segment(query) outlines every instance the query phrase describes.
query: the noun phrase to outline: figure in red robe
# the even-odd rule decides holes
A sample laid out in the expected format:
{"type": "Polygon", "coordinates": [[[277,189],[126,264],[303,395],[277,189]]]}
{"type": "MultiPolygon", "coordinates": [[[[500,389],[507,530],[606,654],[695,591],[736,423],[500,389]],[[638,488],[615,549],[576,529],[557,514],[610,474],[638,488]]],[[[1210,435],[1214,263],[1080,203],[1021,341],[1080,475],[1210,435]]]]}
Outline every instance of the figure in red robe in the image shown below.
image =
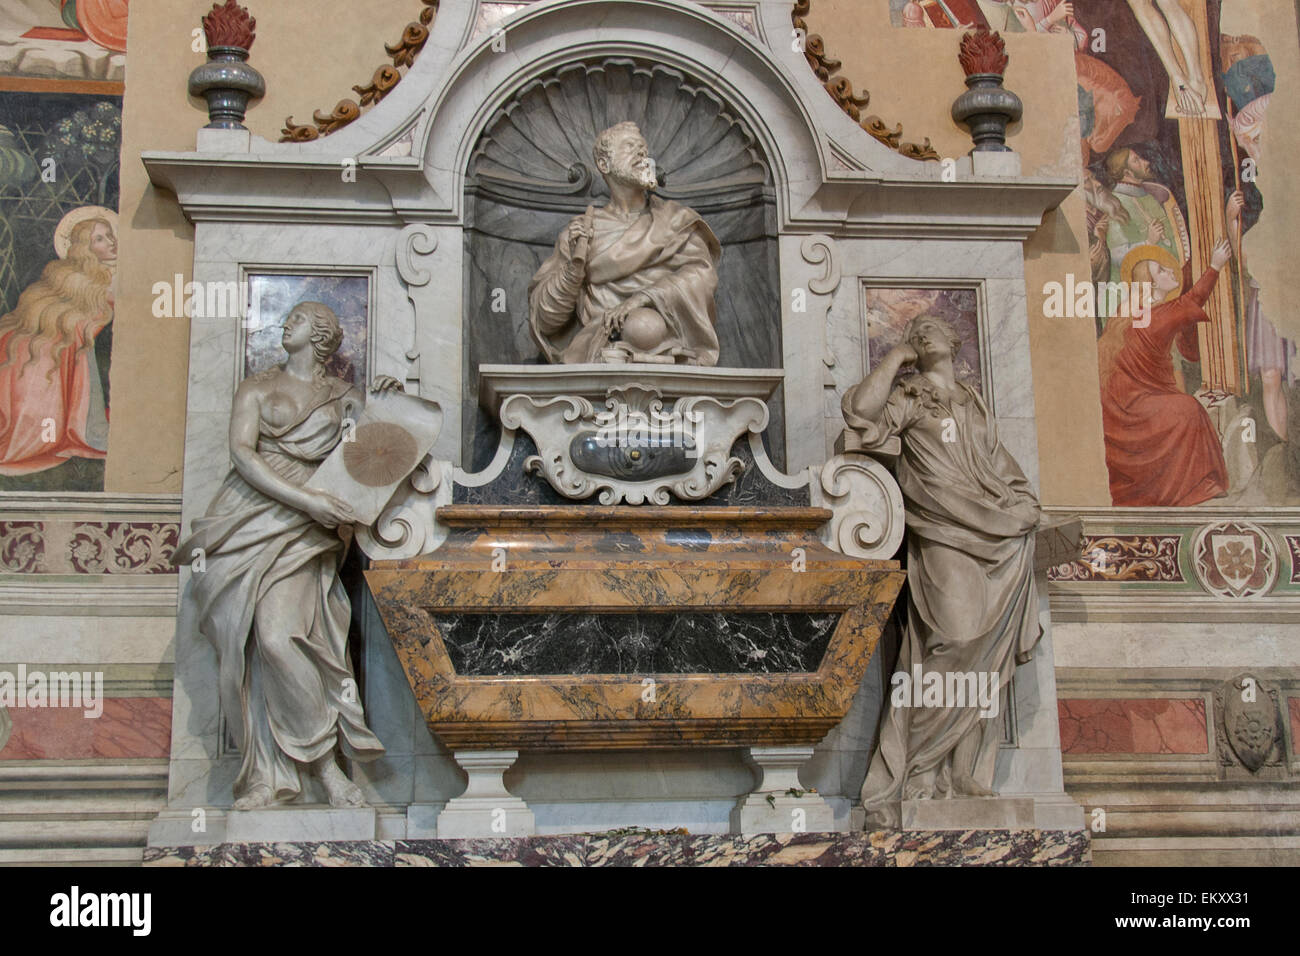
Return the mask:
{"type": "Polygon", "coordinates": [[[24,475],[53,468],[72,458],[105,459],[107,444],[107,411],[93,351],[96,336],[113,317],[112,269],[117,259],[117,243],[110,221],[96,216],[84,218],[73,227],[65,256],[46,265],[40,279],[24,290],[14,311],[0,318],[0,476],[24,475]]]}
{"type": "Polygon", "coordinates": [[[1123,270],[1139,283],[1149,283],[1158,304],[1136,320],[1127,320],[1122,343],[1110,361],[1103,350],[1103,422],[1111,492],[1114,506],[1191,506],[1226,494],[1228,486],[1227,468],[1218,434],[1201,402],[1177,388],[1171,351],[1175,341],[1188,360],[1199,360],[1195,337],[1196,324],[1210,319],[1203,309],[1232,250],[1225,239],[1212,251],[1211,266],[1188,292],[1173,297],[1184,284],[1172,256],[1163,248],[1147,244],[1130,251],[1123,270]]]}

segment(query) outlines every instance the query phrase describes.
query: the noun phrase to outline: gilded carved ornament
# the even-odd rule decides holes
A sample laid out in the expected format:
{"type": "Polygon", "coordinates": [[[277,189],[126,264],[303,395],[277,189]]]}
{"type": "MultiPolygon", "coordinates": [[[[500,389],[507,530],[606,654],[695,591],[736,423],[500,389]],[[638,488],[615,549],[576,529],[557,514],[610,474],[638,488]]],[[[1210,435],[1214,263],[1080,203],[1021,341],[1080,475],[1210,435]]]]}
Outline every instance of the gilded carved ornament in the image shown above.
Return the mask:
{"type": "Polygon", "coordinates": [[[350,98],[341,99],[330,112],[314,111],[313,118],[315,125],[295,124],[291,116],[287,117],[280,142],[307,142],[334,132],[359,118],[363,110],[380,102],[400,81],[403,75],[400,69],[412,66],[429,37],[429,27],[440,0],[419,0],[423,6],[417,22],[408,23],[396,44],[385,44],[385,49],[393,65],[383,64],[377,68],[368,84],[351,87],[360,96],[360,103],[350,98]]]}
{"type": "Polygon", "coordinates": [[[900,123],[891,128],[877,115],[862,115],[870,100],[870,92],[855,93],[851,81],[844,77],[834,75],[842,68],[842,61],[828,55],[823,38],[819,35],[810,33],[805,18],[810,11],[812,0],[795,0],[792,13],[792,24],[804,37],[804,53],[809,65],[840,108],[874,138],[907,158],[924,161],[941,159],[939,154],[934,150],[928,137],[920,144],[902,141],[903,128],[900,123]]]}

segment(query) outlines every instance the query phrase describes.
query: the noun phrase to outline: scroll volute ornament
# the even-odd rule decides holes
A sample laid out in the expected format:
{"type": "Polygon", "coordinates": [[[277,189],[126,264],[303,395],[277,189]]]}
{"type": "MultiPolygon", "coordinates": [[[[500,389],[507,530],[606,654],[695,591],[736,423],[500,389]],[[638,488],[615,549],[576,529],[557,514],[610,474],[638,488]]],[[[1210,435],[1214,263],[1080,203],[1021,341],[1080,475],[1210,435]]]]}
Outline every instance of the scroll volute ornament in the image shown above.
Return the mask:
{"type": "Polygon", "coordinates": [[[314,126],[294,123],[291,115],[286,118],[280,142],[309,142],[334,132],[359,118],[363,110],[376,104],[395,88],[404,75],[400,69],[412,67],[431,34],[429,29],[440,0],[420,0],[422,7],[417,21],[408,23],[396,44],[384,44],[385,50],[392,62],[391,66],[385,64],[376,69],[369,84],[351,87],[360,96],[360,102],[344,97],[329,113],[319,110],[313,111],[314,126]]]}
{"type": "Polygon", "coordinates": [[[998,33],[981,26],[978,30],[966,33],[960,42],[959,61],[966,75],[967,92],[958,97],[952,108],[953,121],[968,127],[975,144],[975,151],[1010,152],[1006,144],[1006,131],[1009,124],[1019,120],[1023,113],[1023,104],[1017,95],[1003,88],[1003,78],[1009,59],[1005,51],[1005,43],[998,33]]]}
{"type": "Polygon", "coordinates": [[[817,34],[810,34],[805,17],[810,13],[812,0],[795,0],[792,12],[792,23],[803,40],[803,51],[808,64],[839,108],[879,142],[908,158],[923,161],[940,159],[927,137],[922,144],[902,142],[903,129],[900,123],[892,129],[877,115],[862,115],[871,100],[869,91],[855,92],[851,81],[845,77],[835,75],[842,69],[842,62],[828,53],[823,37],[817,34]]]}
{"type": "Polygon", "coordinates": [[[258,72],[246,63],[255,37],[256,22],[246,8],[240,6],[233,0],[226,0],[225,4],[216,4],[201,20],[207,43],[208,62],[195,69],[189,77],[188,89],[191,95],[202,97],[207,101],[209,116],[207,128],[242,130],[249,99],[263,97],[266,83],[258,72]]]}

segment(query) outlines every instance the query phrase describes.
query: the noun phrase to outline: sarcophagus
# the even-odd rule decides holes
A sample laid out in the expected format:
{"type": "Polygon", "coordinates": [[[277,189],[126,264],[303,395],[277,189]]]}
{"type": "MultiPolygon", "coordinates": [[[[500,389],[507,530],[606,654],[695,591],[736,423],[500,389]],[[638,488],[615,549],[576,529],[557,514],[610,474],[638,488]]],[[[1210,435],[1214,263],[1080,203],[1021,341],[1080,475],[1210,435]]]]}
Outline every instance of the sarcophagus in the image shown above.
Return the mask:
{"type": "Polygon", "coordinates": [[[833,512],[820,508],[521,506],[452,505],[439,508],[437,518],[452,531],[438,551],[415,559],[378,561],[366,575],[428,727],[451,749],[567,750],[738,746],[813,745],[845,717],[905,576],[897,562],[855,558],[829,550],[817,537],[833,512]]]}

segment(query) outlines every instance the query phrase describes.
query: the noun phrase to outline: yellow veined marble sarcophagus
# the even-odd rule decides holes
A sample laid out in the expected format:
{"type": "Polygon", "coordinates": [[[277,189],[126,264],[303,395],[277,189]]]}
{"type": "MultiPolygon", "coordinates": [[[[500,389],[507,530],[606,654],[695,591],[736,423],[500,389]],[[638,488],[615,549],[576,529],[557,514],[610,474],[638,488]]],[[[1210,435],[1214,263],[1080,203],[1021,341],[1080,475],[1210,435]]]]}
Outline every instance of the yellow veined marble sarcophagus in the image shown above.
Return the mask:
{"type": "Polygon", "coordinates": [[[452,533],[437,552],[408,560],[376,562],[366,576],[427,724],[452,750],[497,748],[547,750],[796,745],[813,745],[845,717],[905,577],[897,562],[859,559],[830,551],[817,535],[833,513],[819,508],[517,506],[456,505],[439,508],[438,518],[452,533]]]}

